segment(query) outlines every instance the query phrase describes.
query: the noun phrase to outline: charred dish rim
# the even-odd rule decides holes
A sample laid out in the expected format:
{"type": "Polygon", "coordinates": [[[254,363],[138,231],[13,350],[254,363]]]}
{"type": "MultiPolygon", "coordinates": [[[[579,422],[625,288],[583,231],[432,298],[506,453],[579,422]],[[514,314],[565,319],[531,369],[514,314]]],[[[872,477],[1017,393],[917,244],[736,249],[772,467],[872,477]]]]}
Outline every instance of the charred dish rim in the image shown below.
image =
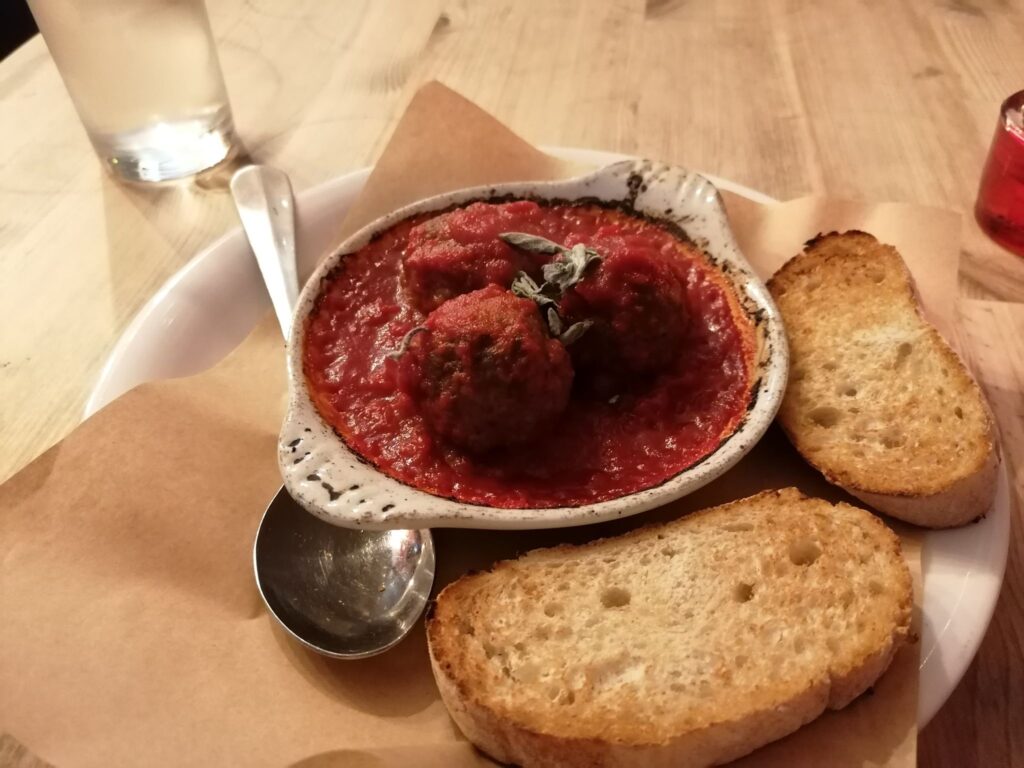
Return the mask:
{"type": "Polygon", "coordinates": [[[289,345],[289,404],[279,441],[279,461],[287,488],[305,509],[332,524],[365,529],[418,527],[543,528],[583,525],[635,514],[681,497],[713,480],[741,459],[765,432],[780,405],[788,368],[788,350],[781,319],[768,291],[741,254],[732,235],[718,191],[707,179],[684,169],[643,160],[631,160],[613,164],[581,177],[562,181],[509,183],[464,189],[421,200],[378,219],[351,236],[322,262],[301,292],[289,345]],[[349,447],[320,415],[307,389],[302,357],[308,316],[315,308],[324,283],[348,256],[402,220],[425,211],[438,213],[476,201],[501,202],[512,199],[533,199],[544,203],[595,204],[618,208],[631,215],[655,221],[676,236],[695,244],[728,282],[754,332],[756,348],[746,411],[717,447],[690,466],[654,486],[610,500],[576,506],[537,508],[500,508],[435,496],[389,477],[349,447]]]}

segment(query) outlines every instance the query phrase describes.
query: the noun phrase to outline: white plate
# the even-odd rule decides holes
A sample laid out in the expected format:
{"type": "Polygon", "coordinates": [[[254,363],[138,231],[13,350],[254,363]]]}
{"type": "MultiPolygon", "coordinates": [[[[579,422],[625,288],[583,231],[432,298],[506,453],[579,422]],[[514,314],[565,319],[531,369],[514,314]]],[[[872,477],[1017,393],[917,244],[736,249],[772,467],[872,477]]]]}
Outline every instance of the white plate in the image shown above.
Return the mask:
{"type": "MultiPolygon", "coordinates": [[[[271,307],[241,229],[235,229],[201,252],[169,280],[140,311],[119,339],[106,363],[86,405],[87,417],[125,392],[142,382],[191,375],[210,367],[239,344],[271,307]]],[[[993,510],[979,523],[954,530],[930,532],[925,536],[923,555],[924,593],[921,668],[918,721],[923,728],[956,686],[976,652],[988,626],[1002,582],[1009,541],[1009,489],[1004,465],[993,510]]],[[[363,187],[370,171],[364,168],[299,194],[296,207],[300,280],[312,273],[316,259],[331,250],[338,224],[363,187]]],[[[624,159],[622,155],[582,150],[549,149],[560,157],[597,166],[624,159]]],[[[772,203],[771,197],[726,180],[708,176],[720,187],[762,203],[772,203]]]]}

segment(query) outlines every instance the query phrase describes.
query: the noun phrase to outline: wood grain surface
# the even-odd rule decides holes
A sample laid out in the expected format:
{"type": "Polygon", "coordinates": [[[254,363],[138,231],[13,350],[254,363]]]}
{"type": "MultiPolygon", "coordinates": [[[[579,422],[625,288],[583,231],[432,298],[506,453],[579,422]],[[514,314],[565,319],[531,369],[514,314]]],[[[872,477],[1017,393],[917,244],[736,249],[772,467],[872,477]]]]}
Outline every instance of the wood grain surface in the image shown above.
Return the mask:
{"type": "MultiPolygon", "coordinates": [[[[531,142],[632,152],[713,172],[784,199],[817,192],[860,199],[906,201],[964,211],[960,289],[975,323],[972,341],[990,374],[986,386],[1000,415],[1019,492],[1024,451],[1024,310],[1024,261],[988,242],[969,215],[1001,99],[1024,86],[1024,5],[1010,0],[830,1],[540,0],[221,0],[208,4],[238,128],[252,158],[288,170],[298,191],[372,162],[415,88],[437,78],[486,108],[531,142]]],[[[0,63],[0,427],[2,480],[73,428],[103,362],[122,330],[145,301],[194,254],[236,224],[223,169],[185,183],[148,188],[119,184],[103,174],[43,43],[37,37],[0,63]]],[[[921,765],[1024,765],[1024,543],[1017,504],[1006,585],[982,651],[951,700],[920,737],[921,765]]]]}

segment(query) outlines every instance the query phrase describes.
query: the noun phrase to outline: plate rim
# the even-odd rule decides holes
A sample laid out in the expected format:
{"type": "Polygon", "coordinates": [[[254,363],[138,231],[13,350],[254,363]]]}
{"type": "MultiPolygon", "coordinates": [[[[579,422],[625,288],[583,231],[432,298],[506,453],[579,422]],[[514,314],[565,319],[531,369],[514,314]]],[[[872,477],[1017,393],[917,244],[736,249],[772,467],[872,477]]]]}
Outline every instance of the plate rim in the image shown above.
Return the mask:
{"type": "MultiPolygon", "coordinates": [[[[987,561],[989,581],[995,583],[983,591],[984,600],[969,603],[970,579],[978,574],[970,571],[962,575],[960,592],[950,611],[948,623],[935,630],[934,645],[926,657],[922,643],[919,669],[918,727],[923,729],[956,688],[972,662],[988,630],[1004,580],[1009,546],[1009,484],[1005,460],[1001,463],[997,493],[996,514],[987,516],[985,523],[998,526],[988,540],[1005,542],[994,549],[995,559],[987,561]],[[955,637],[949,630],[957,611],[969,610],[972,630],[967,638],[955,637]],[[926,681],[933,681],[934,691],[925,692],[926,681]]],[[[82,416],[84,420],[124,393],[114,387],[117,371],[127,363],[133,340],[154,320],[154,316],[181,285],[225,244],[243,235],[239,226],[225,232],[199,251],[166,281],[142,306],[121,333],[109,352],[91,388],[82,416]]],[[[340,174],[304,190],[296,196],[297,211],[305,207],[315,207],[343,194],[342,190],[354,184],[361,188],[373,167],[367,166],[340,174]]],[[[542,146],[542,150],[565,160],[594,164],[608,163],[635,157],[626,154],[572,147],[542,146]]],[[[697,171],[718,187],[763,204],[778,203],[777,199],[757,190],[713,174],[697,171]]],[[[945,531],[925,531],[922,536],[922,581],[924,581],[928,544],[945,531]]],[[[923,584],[922,613],[926,616],[925,608],[927,590],[923,584]]]]}

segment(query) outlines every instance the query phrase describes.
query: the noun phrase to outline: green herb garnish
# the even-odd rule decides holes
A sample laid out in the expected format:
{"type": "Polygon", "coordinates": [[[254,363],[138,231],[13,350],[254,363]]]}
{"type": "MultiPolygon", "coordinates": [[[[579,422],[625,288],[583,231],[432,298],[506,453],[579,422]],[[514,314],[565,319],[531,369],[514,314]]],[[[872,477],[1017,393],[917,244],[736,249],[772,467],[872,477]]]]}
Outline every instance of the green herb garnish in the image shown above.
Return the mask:
{"type": "Polygon", "coordinates": [[[506,232],[498,235],[499,238],[511,246],[537,253],[554,255],[568,250],[564,247],[541,236],[515,232],[506,232]]]}
{"type": "Polygon", "coordinates": [[[571,249],[540,236],[515,232],[499,233],[499,238],[511,246],[535,253],[556,255],[556,259],[542,266],[543,283],[539,285],[526,272],[519,272],[510,288],[515,295],[532,300],[542,309],[550,335],[567,346],[578,340],[593,323],[589,320],[578,322],[566,328],[563,319],[557,309],[557,302],[569,290],[582,280],[588,268],[602,258],[596,250],[577,243],[571,249]]]}
{"type": "Polygon", "coordinates": [[[424,326],[415,326],[406,333],[402,338],[398,348],[385,354],[385,357],[393,360],[397,360],[408,350],[414,336],[421,332],[429,330],[424,326]]]}

